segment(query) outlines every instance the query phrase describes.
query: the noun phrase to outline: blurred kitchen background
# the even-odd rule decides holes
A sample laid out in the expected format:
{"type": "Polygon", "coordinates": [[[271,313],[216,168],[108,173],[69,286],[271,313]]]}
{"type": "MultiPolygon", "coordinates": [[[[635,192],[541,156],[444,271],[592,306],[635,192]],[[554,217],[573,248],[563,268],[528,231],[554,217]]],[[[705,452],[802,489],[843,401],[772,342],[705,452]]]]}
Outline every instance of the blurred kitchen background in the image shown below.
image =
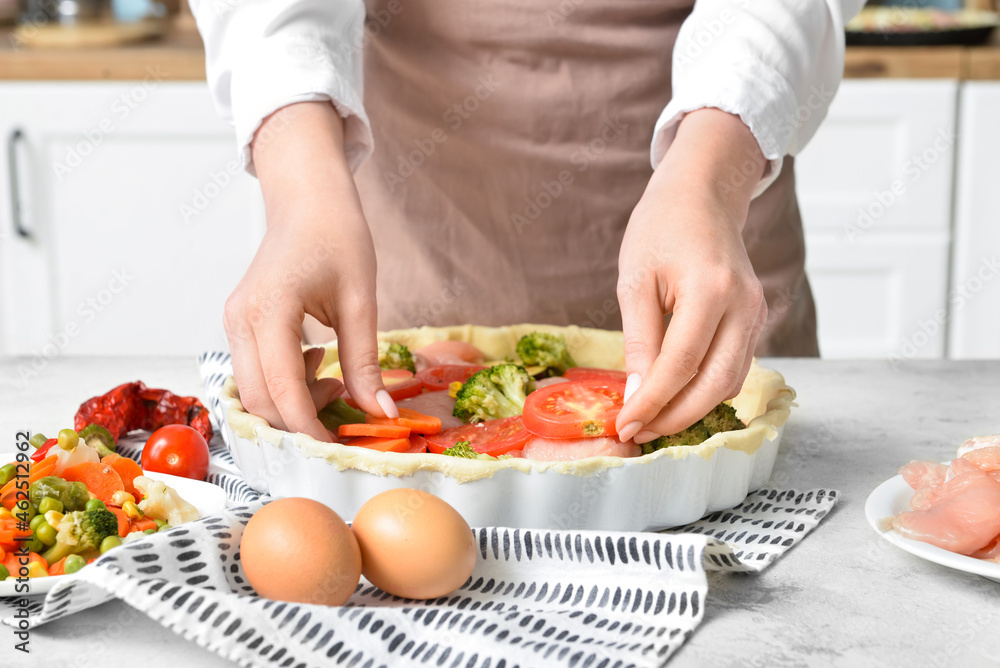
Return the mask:
{"type": "MultiPolygon", "coordinates": [[[[221,322],[223,302],[252,257],[265,226],[258,184],[239,169],[230,128],[218,118],[205,87],[203,48],[188,11],[175,0],[0,0],[0,141],[4,142],[0,165],[0,355],[28,355],[28,366],[40,372],[55,355],[195,354],[207,348],[225,348],[221,322]]],[[[809,273],[818,304],[821,350],[826,358],[932,359],[1000,358],[1000,47],[995,40],[996,8],[990,0],[919,2],[874,3],[849,27],[845,79],[821,130],[797,161],[798,189],[807,235],[809,273]]],[[[212,0],[222,12],[240,0],[212,0]]]]}

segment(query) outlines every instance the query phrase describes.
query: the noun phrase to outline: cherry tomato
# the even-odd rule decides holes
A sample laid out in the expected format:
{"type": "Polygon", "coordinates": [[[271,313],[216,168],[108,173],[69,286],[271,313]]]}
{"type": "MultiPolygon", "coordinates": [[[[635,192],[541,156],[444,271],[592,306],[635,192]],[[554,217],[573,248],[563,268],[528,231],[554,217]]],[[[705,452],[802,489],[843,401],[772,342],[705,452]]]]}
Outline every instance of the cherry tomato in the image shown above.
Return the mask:
{"type": "Polygon", "coordinates": [[[475,365],[453,365],[449,364],[429,367],[418,372],[416,377],[428,391],[447,390],[452,382],[465,382],[470,376],[486,367],[475,365]]]}
{"type": "Polygon", "coordinates": [[[583,367],[570,367],[562,376],[572,381],[597,380],[610,380],[625,383],[627,379],[627,374],[623,371],[607,369],[583,367]]]}
{"type": "Polygon", "coordinates": [[[428,451],[439,454],[461,441],[468,441],[473,450],[480,453],[496,456],[514,450],[521,450],[532,435],[525,429],[520,415],[508,418],[493,420],[452,428],[433,435],[426,436],[428,451]]]}
{"type": "MultiPolygon", "coordinates": [[[[421,394],[423,390],[423,385],[413,373],[404,369],[394,369],[381,371],[383,383],[390,396],[395,402],[421,394]]],[[[359,408],[356,403],[349,395],[344,395],[345,400],[351,407],[359,408]]]]}
{"type": "Polygon", "coordinates": [[[543,387],[528,395],[523,412],[523,422],[526,429],[533,434],[550,438],[584,438],[617,435],[615,420],[623,405],[625,384],[607,379],[560,383],[543,387]]]}
{"type": "Polygon", "coordinates": [[[147,440],[142,452],[142,468],[149,471],[159,472],[203,481],[209,469],[209,447],[203,436],[196,430],[185,425],[168,425],[156,430],[147,440]]]}

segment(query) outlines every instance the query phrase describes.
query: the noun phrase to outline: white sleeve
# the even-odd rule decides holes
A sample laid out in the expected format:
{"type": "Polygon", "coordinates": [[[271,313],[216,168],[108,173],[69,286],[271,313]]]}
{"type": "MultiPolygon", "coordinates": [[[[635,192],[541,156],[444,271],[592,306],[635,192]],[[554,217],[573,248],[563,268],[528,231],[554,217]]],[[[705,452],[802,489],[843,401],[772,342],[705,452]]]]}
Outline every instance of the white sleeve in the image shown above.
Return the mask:
{"type": "Polygon", "coordinates": [[[757,197],[778,177],[784,155],[795,155],[807,144],[822,121],[841,81],[844,64],[844,24],[861,8],[865,0],[699,0],[681,28],[673,51],[672,98],[656,123],[651,149],[651,160],[655,169],[675,137],[677,125],[686,113],[705,107],[717,108],[740,117],[753,134],[769,164],[753,196],[757,197]]]}
{"type": "Polygon", "coordinates": [[[373,151],[373,140],[369,122],[363,107],[362,72],[365,8],[363,0],[189,0],[205,45],[208,84],[219,113],[235,126],[237,144],[244,167],[254,174],[249,146],[257,129],[265,118],[279,109],[295,102],[329,100],[345,120],[345,152],[351,168],[355,169],[373,151]]]}

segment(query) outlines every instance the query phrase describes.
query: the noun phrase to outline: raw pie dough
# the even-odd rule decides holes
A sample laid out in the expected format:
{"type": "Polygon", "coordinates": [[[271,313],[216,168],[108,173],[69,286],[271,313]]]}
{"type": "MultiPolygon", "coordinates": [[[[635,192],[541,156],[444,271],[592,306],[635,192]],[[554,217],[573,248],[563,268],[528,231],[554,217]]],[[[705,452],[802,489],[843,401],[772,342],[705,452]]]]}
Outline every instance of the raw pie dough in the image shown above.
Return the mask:
{"type": "MultiPolygon", "coordinates": [[[[738,416],[749,423],[745,430],[718,433],[699,445],[670,447],[637,458],[595,457],[575,461],[549,462],[515,458],[492,461],[474,460],[427,454],[388,453],[318,441],[302,433],[291,434],[274,429],[258,416],[247,413],[242,406],[234,379],[230,375],[223,388],[220,398],[227,407],[227,420],[235,435],[255,443],[261,437],[276,445],[298,448],[305,456],[324,459],[339,470],[351,468],[382,476],[408,476],[420,470],[439,471],[463,483],[491,476],[499,470],[510,468],[528,473],[549,470],[572,475],[593,475],[612,467],[640,465],[662,458],[683,459],[693,454],[709,460],[720,447],[752,454],[767,440],[773,440],[788,417],[795,395],[780,373],[760,366],[754,360],[741,392],[732,402],[738,416]]],[[[379,333],[379,339],[402,343],[413,351],[435,341],[448,340],[466,341],[481,349],[487,359],[502,359],[515,356],[516,343],[524,335],[536,330],[562,334],[574,359],[581,366],[624,370],[624,345],[622,333],[574,326],[564,327],[545,325],[522,324],[503,327],[487,327],[472,325],[395,330],[379,333]]],[[[337,345],[336,341],[324,345],[326,353],[318,373],[319,377],[340,375],[337,345]]]]}

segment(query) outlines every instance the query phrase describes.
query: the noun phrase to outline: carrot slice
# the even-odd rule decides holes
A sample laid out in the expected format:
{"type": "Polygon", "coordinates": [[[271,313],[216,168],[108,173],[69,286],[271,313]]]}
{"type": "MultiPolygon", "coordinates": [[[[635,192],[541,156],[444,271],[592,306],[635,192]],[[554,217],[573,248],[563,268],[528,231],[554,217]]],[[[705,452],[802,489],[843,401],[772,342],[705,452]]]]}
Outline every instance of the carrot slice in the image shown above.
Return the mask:
{"type": "Polygon", "coordinates": [[[427,434],[434,434],[441,431],[441,421],[439,418],[423,414],[408,408],[399,408],[399,418],[380,418],[368,415],[365,421],[369,424],[376,425],[403,426],[408,427],[412,433],[427,434]]]}
{"type": "MultiPolygon", "coordinates": [[[[32,462],[28,468],[28,480],[29,484],[34,482],[43,477],[50,474],[54,469],[58,459],[57,455],[51,455],[38,462],[32,462]]],[[[0,490],[0,498],[16,489],[16,484],[18,479],[23,479],[23,474],[20,478],[16,476],[6,483],[0,490]]],[[[19,467],[17,473],[23,473],[24,469],[19,467]]],[[[14,466],[18,466],[17,461],[14,466]]]]}
{"type": "Polygon", "coordinates": [[[108,509],[115,514],[118,521],[118,534],[120,537],[124,537],[129,533],[130,527],[130,520],[126,513],[120,508],[112,506],[108,506],[108,509]]]}
{"type": "Polygon", "coordinates": [[[345,424],[338,427],[338,437],[358,437],[369,436],[383,438],[405,438],[409,436],[410,432],[410,428],[405,426],[366,424],[345,424]]]}
{"type": "Polygon", "coordinates": [[[61,477],[68,481],[74,482],[78,481],[84,483],[88,490],[107,505],[111,504],[112,495],[117,491],[124,491],[125,487],[121,477],[114,468],[106,464],[95,462],[87,462],[65,469],[62,473],[61,477]]]}
{"type": "Polygon", "coordinates": [[[158,527],[154,520],[147,517],[142,517],[135,520],[132,524],[129,533],[138,531],[141,532],[151,529],[156,530],[158,527]]]}
{"type": "Polygon", "coordinates": [[[50,576],[65,575],[65,565],[66,557],[62,558],[50,566],[48,570],[50,576]]]}
{"type": "Polygon", "coordinates": [[[384,452],[402,452],[408,450],[411,446],[409,438],[381,438],[370,436],[365,436],[353,439],[347,444],[349,445],[368,448],[384,452]]]}
{"type": "Polygon", "coordinates": [[[144,472],[140,466],[132,459],[113,453],[102,458],[101,462],[110,466],[119,474],[125,487],[125,491],[132,495],[137,501],[141,500],[142,496],[134,486],[133,482],[136,477],[143,476],[144,472]]]}
{"type": "MultiPolygon", "coordinates": [[[[21,566],[21,558],[16,550],[7,553],[4,563],[10,574],[18,578],[18,573],[21,566]]],[[[33,562],[38,562],[48,571],[48,565],[46,561],[40,554],[33,552],[29,552],[27,561],[24,565],[26,566],[33,562]]]]}

